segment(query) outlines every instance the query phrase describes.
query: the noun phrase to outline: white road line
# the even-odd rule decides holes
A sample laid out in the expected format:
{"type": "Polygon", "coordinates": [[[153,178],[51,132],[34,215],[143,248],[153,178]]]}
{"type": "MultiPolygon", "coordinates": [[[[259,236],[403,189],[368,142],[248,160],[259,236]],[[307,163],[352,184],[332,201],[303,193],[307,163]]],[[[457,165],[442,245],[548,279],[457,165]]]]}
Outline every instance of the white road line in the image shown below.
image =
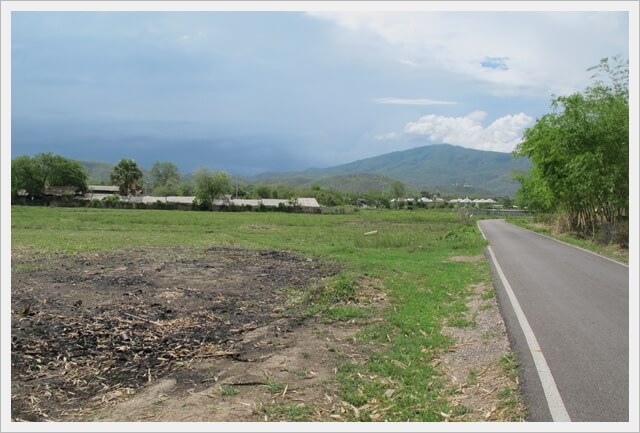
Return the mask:
{"type": "Polygon", "coordinates": [[[514,224],[508,223],[515,227],[517,227],[543,237],[560,243],[580,250],[591,254],[607,260],[622,266],[629,268],[629,265],[610,258],[589,250],[560,240],[544,234],[518,226],[514,224]]]}
{"type": "Polygon", "coordinates": [[[523,311],[490,246],[487,249],[491,257],[500,278],[508,295],[517,318],[525,337],[543,388],[544,392],[551,415],[554,422],[570,422],[571,420],[562,400],[555,381],[540,347],[535,336],[523,311]]]}

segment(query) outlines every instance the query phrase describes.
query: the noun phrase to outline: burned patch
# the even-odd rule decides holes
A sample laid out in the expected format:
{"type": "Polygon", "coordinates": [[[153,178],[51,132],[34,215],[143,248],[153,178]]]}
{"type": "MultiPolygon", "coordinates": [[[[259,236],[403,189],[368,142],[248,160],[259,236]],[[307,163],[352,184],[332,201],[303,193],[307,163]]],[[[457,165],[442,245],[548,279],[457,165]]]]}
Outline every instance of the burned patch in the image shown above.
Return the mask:
{"type": "MultiPolygon", "coordinates": [[[[15,420],[37,421],[66,419],[76,416],[83,410],[130,395],[144,385],[175,372],[194,360],[226,358],[245,362],[256,350],[237,343],[245,333],[281,318],[287,294],[281,289],[302,290],[324,277],[337,274],[337,267],[285,251],[258,251],[216,246],[206,250],[153,248],[117,250],[101,253],[49,257],[46,266],[12,274],[12,415],[15,420]]],[[[288,320],[281,326],[293,328],[300,324],[294,320],[288,320]]]]}

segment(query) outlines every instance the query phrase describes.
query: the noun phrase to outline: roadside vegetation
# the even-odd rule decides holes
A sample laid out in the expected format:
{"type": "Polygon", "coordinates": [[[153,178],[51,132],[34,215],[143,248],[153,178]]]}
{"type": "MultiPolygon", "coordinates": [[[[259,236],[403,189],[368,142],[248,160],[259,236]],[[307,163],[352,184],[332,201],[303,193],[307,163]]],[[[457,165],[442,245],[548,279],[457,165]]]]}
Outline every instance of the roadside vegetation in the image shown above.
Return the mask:
{"type": "MultiPolygon", "coordinates": [[[[153,247],[206,249],[215,246],[292,251],[317,260],[336,264],[341,272],[302,292],[292,291],[284,307],[302,317],[315,317],[327,323],[350,323],[361,320],[363,324],[352,341],[365,355],[363,359],[351,359],[345,355],[336,369],[337,392],[344,409],[327,420],[378,421],[446,421],[469,413],[469,408],[452,403],[451,386],[439,366],[441,354],[451,350],[455,339],[443,332],[443,327],[473,327],[473,319],[461,320],[467,311],[467,302],[477,284],[490,285],[490,272],[486,260],[472,259],[480,257],[486,244],[474,223],[447,210],[385,211],[363,211],[348,215],[318,215],[275,213],[236,213],[155,211],[13,206],[12,211],[12,250],[24,257],[41,258],[63,255],[81,256],[94,252],[153,247]]],[[[274,379],[262,387],[282,399],[273,404],[264,406],[259,415],[269,419],[315,420],[311,405],[292,405],[283,400],[288,386],[274,379]]],[[[520,406],[509,403],[510,410],[501,412],[501,421],[523,420],[524,414],[520,406]]],[[[233,398],[238,389],[224,385],[218,393],[225,398],[233,398]]],[[[517,399],[517,393],[510,392],[507,400],[517,399]]],[[[485,340],[494,338],[487,333],[485,340]]]]}
{"type": "Polygon", "coordinates": [[[510,216],[506,217],[507,222],[579,247],[599,254],[617,261],[629,264],[629,257],[628,240],[625,238],[607,243],[589,238],[583,236],[574,232],[569,231],[562,217],[558,215],[541,214],[532,216],[510,216]]]}
{"type": "Polygon", "coordinates": [[[525,131],[523,142],[518,145],[514,155],[531,159],[532,167],[529,172],[515,175],[522,185],[515,199],[520,206],[545,214],[554,214],[557,231],[605,245],[613,243],[628,248],[629,225],[629,89],[628,60],[617,57],[603,58],[598,65],[588,69],[594,72],[592,85],[585,90],[566,96],[555,97],[551,103],[552,112],[541,117],[535,125],[525,131]]]}

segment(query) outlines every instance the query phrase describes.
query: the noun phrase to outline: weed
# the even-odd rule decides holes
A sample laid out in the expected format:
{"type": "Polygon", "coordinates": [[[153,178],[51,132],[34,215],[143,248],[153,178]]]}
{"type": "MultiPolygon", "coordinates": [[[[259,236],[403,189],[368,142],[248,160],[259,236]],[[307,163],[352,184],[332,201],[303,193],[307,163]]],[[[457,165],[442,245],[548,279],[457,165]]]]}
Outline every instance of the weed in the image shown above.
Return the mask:
{"type": "Polygon", "coordinates": [[[488,303],[487,304],[483,304],[479,306],[477,311],[479,312],[488,310],[492,308],[493,306],[492,304],[488,303]]]}
{"type": "Polygon", "coordinates": [[[477,369],[471,369],[468,374],[468,377],[467,384],[471,386],[477,384],[478,380],[478,377],[479,373],[477,369]]]}
{"type": "Polygon", "coordinates": [[[374,314],[374,310],[371,308],[366,308],[353,306],[349,305],[343,306],[340,305],[327,308],[323,313],[323,317],[329,322],[336,321],[347,321],[358,318],[364,318],[372,316],[374,314]]]}
{"type": "Polygon", "coordinates": [[[481,337],[483,343],[486,344],[493,338],[497,336],[497,334],[496,333],[492,331],[488,331],[488,332],[483,333],[481,337]]]}
{"type": "Polygon", "coordinates": [[[239,392],[237,388],[237,387],[232,386],[228,385],[221,385],[220,388],[220,395],[224,397],[227,396],[233,396],[238,394],[239,392]]]}
{"type": "Polygon", "coordinates": [[[469,327],[474,328],[478,325],[477,324],[474,319],[468,320],[465,316],[460,314],[456,314],[447,321],[447,326],[459,328],[465,328],[469,327]]]}
{"type": "Polygon", "coordinates": [[[306,421],[313,412],[313,407],[307,404],[302,403],[300,404],[296,404],[274,403],[274,404],[263,406],[260,413],[264,416],[265,421],[306,421]]]}
{"type": "Polygon", "coordinates": [[[481,294],[481,299],[484,300],[488,300],[494,298],[496,294],[495,291],[496,290],[490,289],[486,290],[481,294]]]}
{"type": "Polygon", "coordinates": [[[517,359],[517,354],[513,352],[509,352],[501,357],[500,362],[504,372],[508,374],[508,375],[513,381],[518,375],[518,371],[519,363],[517,359]]]}
{"type": "Polygon", "coordinates": [[[283,383],[274,381],[271,381],[267,382],[266,387],[269,393],[274,394],[282,393],[285,389],[287,385],[283,383]]]}

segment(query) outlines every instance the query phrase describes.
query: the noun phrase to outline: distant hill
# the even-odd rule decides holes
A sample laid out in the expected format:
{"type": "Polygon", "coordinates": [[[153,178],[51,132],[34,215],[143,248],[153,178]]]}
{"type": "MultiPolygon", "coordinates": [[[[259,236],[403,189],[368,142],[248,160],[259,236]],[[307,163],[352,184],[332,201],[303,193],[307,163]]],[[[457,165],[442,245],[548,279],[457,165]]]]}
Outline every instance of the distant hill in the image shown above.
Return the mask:
{"type": "MultiPolygon", "coordinates": [[[[389,191],[391,183],[395,180],[399,180],[406,184],[409,194],[416,194],[421,191],[436,192],[449,195],[477,197],[484,196],[513,196],[520,186],[509,177],[514,169],[526,171],[531,167],[528,159],[514,159],[511,154],[476,150],[445,144],[438,144],[389,153],[333,167],[321,169],[313,168],[296,172],[280,173],[269,172],[248,178],[233,177],[233,182],[241,184],[250,183],[256,184],[289,186],[294,189],[302,189],[317,185],[325,189],[331,189],[342,192],[363,193],[369,191],[389,191]]],[[[115,164],[105,162],[79,161],[86,169],[91,183],[110,183],[110,174],[115,164]]],[[[189,181],[193,176],[188,173],[183,179],[189,181]]]]}
{"type": "MultiPolygon", "coordinates": [[[[526,171],[531,167],[528,159],[514,159],[511,154],[470,149],[446,144],[438,144],[389,153],[329,168],[321,169],[314,168],[294,173],[281,174],[279,179],[308,179],[322,185],[321,181],[332,183],[329,179],[334,176],[376,174],[399,180],[418,190],[424,189],[444,193],[460,194],[476,192],[500,196],[513,196],[519,187],[518,183],[510,179],[510,173],[515,169],[526,171]]],[[[259,175],[250,180],[261,183],[267,179],[265,175],[259,175]]],[[[277,182],[278,178],[271,172],[268,178],[269,182],[277,182]]],[[[379,190],[379,186],[373,186],[368,189],[379,190]]],[[[366,185],[360,185],[361,188],[367,189],[366,185]]]]}
{"type": "Polygon", "coordinates": [[[252,182],[264,185],[275,185],[288,186],[295,189],[303,189],[318,186],[322,188],[342,192],[362,193],[370,191],[389,191],[391,183],[395,180],[383,175],[374,173],[358,173],[315,178],[300,176],[279,176],[274,173],[270,173],[268,177],[262,177],[252,178],[252,182]]]}

